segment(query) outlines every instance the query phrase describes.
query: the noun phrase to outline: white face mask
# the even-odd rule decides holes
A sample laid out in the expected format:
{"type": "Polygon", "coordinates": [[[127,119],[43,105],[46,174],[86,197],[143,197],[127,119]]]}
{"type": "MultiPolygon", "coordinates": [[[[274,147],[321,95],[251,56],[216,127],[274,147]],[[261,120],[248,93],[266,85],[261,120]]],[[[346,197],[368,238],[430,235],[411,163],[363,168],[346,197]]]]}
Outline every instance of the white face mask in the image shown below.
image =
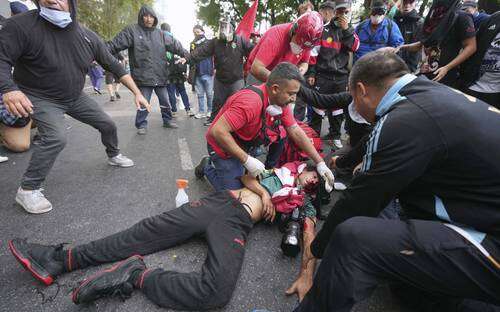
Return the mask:
{"type": "Polygon", "coordinates": [[[51,23],[61,28],[64,28],[68,26],[72,21],[72,20],[70,12],[66,12],[50,9],[42,6],[41,5],[39,15],[51,23]]]}
{"type": "Polygon", "coordinates": [[[303,50],[299,45],[294,42],[290,42],[290,47],[293,54],[297,55],[301,54],[303,50]]]}
{"type": "Polygon", "coordinates": [[[281,115],[282,115],[283,111],[281,107],[277,105],[270,105],[266,108],[266,112],[272,117],[275,117],[281,115]]]}
{"type": "Polygon", "coordinates": [[[374,25],[376,25],[380,24],[383,20],[384,19],[384,15],[373,15],[369,18],[371,19],[371,23],[374,25]]]}
{"type": "Polygon", "coordinates": [[[350,105],[349,103],[348,109],[350,118],[355,122],[361,124],[369,124],[357,111],[354,106],[354,104],[352,101],[350,105]]]}

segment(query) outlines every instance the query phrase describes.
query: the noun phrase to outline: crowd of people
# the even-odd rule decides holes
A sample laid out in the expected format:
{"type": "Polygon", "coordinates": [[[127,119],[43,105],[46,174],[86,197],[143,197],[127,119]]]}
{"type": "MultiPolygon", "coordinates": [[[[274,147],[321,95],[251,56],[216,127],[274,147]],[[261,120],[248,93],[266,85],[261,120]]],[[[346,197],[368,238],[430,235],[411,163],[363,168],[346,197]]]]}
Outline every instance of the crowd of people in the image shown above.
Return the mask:
{"type": "Polygon", "coordinates": [[[138,23],[127,26],[107,43],[77,20],[77,0],[38,0],[32,11],[20,1],[11,1],[12,17],[0,20],[0,133],[4,147],[18,153],[30,149],[30,129],[37,127],[32,156],[14,200],[30,214],[48,213],[53,207],[40,189],[65,144],[64,113],[99,130],[110,166],[133,167],[135,162],[120,153],[116,125],[95,100],[83,92],[87,72],[93,72],[95,93],[104,68],[111,102],[120,97],[116,85],[123,84],[133,93],[136,110],[135,126],[139,135],[146,135],[153,91],[158,98],[164,128],[177,129],[177,93],[182,99],[187,116],[205,120],[207,151],[194,171],[197,178],[209,182],[215,192],[156,216],[147,218],[125,230],[92,242],[70,247],[54,244],[44,245],[13,237],[8,244],[13,257],[44,285],[51,285],[59,275],[106,263],[122,261],[84,280],[72,292],[73,303],[87,303],[109,296],[129,297],[135,289],[161,307],[184,310],[208,310],[225,306],[231,298],[243,263],[246,241],[255,222],[285,220],[292,232],[301,229],[302,259],[300,273],[286,293],[298,295],[299,303],[294,311],[350,311],[354,304],[370,296],[379,284],[389,284],[394,294],[418,311],[500,311],[500,117],[500,11],[490,15],[480,11],[473,0],[434,0],[425,18],[418,15],[415,0],[388,1],[372,0],[368,17],[351,26],[351,0],[324,1],[316,10],[310,1],[299,5],[297,19],[248,36],[237,33],[235,22],[228,15],[220,19],[216,38],[206,39],[203,25],[195,25],[189,52],[175,37],[167,23],[161,24],[153,9],[144,5],[138,13],[138,23]],[[209,253],[200,272],[186,273],[148,268],[141,257],[177,245],[198,234],[206,238],[209,253]],[[340,194],[328,215],[321,214],[321,207],[335,188],[340,194]],[[193,85],[198,101],[198,113],[193,113],[184,82],[193,85]],[[331,153],[318,142],[323,120],[330,122],[325,142],[330,144],[331,153]],[[129,73],[123,65],[123,50],[128,54],[129,73]],[[342,123],[350,139],[341,140],[342,123]],[[318,219],[327,219],[319,228],[318,219]]]}

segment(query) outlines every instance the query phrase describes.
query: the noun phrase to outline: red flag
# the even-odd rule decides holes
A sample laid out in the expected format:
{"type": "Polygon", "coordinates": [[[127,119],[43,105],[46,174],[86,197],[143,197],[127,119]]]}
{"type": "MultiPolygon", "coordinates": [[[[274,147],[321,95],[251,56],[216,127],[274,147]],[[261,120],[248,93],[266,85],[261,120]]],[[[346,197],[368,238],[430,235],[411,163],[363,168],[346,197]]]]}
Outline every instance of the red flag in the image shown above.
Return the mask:
{"type": "Polygon", "coordinates": [[[258,0],[255,0],[254,2],[247,12],[246,12],[238,26],[236,30],[236,34],[248,40],[250,36],[254,29],[254,24],[256,19],[256,15],[258,6],[258,0]]]}

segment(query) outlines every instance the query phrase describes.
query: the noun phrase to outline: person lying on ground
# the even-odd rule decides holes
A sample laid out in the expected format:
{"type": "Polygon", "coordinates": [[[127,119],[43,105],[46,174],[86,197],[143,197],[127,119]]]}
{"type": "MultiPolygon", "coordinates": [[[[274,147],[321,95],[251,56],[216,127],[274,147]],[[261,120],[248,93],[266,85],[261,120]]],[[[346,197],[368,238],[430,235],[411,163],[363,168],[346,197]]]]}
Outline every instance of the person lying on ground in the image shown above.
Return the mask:
{"type": "MultiPolygon", "coordinates": [[[[283,175],[278,172],[267,172],[260,182],[254,177],[248,175],[241,177],[245,187],[240,190],[215,192],[196,201],[189,202],[180,207],[146,219],[123,231],[92,242],[65,249],[60,245],[43,245],[31,243],[17,238],[9,241],[9,248],[16,259],[37,279],[47,285],[52,284],[57,277],[68,272],[102,264],[126,259],[111,268],[100,272],[86,279],[73,291],[72,299],[75,304],[92,302],[99,298],[118,294],[124,297],[129,297],[134,289],[139,289],[152,301],[162,307],[183,310],[204,310],[222,307],[228,303],[234,290],[243,261],[246,241],[253,224],[263,219],[272,220],[276,217],[272,194],[285,187],[281,179],[292,179],[292,184],[299,189],[308,190],[309,194],[315,194],[321,181],[314,165],[300,164],[294,174],[283,175]],[[182,273],[167,270],[147,268],[141,255],[146,255],[170,248],[180,244],[195,236],[204,236],[208,244],[207,258],[200,272],[182,273]]],[[[309,242],[314,236],[308,233],[309,242]]],[[[314,231],[312,225],[307,233],[314,231]]]]}

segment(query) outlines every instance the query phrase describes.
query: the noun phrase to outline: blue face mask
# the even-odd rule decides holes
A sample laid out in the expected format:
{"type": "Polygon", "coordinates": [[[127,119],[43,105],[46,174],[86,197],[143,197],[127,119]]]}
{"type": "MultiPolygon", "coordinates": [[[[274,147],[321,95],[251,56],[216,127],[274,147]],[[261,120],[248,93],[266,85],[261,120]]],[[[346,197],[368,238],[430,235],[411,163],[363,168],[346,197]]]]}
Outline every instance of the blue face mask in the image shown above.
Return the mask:
{"type": "Polygon", "coordinates": [[[70,12],[65,12],[51,9],[41,6],[39,15],[51,23],[61,28],[65,28],[66,27],[72,22],[72,18],[71,17],[70,12]]]}

